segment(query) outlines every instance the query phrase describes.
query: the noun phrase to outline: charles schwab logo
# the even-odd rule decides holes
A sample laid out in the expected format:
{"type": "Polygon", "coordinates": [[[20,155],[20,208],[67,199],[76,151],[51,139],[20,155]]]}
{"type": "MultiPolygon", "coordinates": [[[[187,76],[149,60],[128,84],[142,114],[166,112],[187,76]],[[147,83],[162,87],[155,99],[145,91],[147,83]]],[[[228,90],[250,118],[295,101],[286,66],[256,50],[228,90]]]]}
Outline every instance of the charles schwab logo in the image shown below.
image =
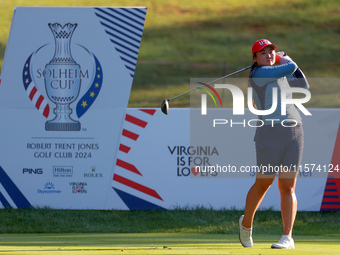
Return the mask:
{"type": "Polygon", "coordinates": [[[45,130],[50,131],[77,131],[81,130],[81,124],[78,120],[86,113],[96,99],[101,89],[103,78],[103,74],[101,66],[96,56],[83,46],[79,44],[72,43],[72,36],[78,25],[77,23],[69,23],[62,25],[58,23],[49,23],[48,26],[51,31],[53,36],[47,36],[47,42],[29,55],[24,65],[22,74],[23,84],[29,98],[34,105],[47,120],[45,124],[45,130]],[[74,112],[71,106],[74,102],[76,104],[74,112]],[[54,108],[52,112],[51,106],[54,108]]]}

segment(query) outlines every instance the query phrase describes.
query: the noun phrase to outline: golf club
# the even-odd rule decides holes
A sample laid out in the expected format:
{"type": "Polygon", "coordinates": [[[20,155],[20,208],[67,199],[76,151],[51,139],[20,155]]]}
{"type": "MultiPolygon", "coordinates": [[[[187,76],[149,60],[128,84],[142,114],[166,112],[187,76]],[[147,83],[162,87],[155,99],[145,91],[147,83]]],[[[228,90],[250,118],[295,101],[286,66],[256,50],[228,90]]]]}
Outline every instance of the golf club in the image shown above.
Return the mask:
{"type": "MultiPolygon", "coordinates": [[[[161,107],[161,111],[165,114],[167,115],[169,110],[169,101],[170,101],[183,95],[187,94],[204,86],[206,85],[204,84],[202,85],[197,87],[183,93],[173,97],[169,99],[166,99],[162,102],[161,107]]],[[[205,84],[210,84],[217,81],[228,77],[246,70],[251,68],[251,66],[249,66],[244,68],[227,75],[224,76],[209,82],[205,84]]]]}

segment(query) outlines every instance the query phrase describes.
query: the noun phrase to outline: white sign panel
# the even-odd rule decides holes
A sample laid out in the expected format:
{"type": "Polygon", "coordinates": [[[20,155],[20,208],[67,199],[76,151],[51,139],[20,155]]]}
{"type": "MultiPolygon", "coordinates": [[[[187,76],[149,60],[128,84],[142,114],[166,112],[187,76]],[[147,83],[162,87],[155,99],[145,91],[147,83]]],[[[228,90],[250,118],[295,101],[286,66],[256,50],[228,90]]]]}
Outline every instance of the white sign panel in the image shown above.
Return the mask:
{"type": "Polygon", "coordinates": [[[112,175],[112,168],[125,111],[129,97],[145,20],[146,8],[75,8],[17,7],[14,13],[1,76],[2,80],[0,88],[0,112],[2,123],[0,130],[1,141],[0,146],[0,174],[4,177],[0,179],[0,201],[3,207],[11,207],[48,206],[54,208],[101,209],[105,206],[112,175]]]}
{"type": "MultiPolygon", "coordinates": [[[[255,173],[247,171],[242,172],[242,167],[256,166],[255,146],[253,140],[256,127],[232,127],[226,125],[217,127],[212,134],[211,129],[214,116],[221,116],[221,111],[227,116],[232,116],[232,109],[209,109],[209,117],[203,116],[195,122],[190,121],[191,115],[200,114],[200,110],[170,109],[169,114],[165,116],[161,111],[152,109],[146,110],[128,109],[126,115],[114,169],[112,185],[114,191],[112,196],[118,196],[123,202],[120,207],[113,207],[117,209],[170,209],[178,207],[193,207],[200,206],[217,209],[226,208],[244,209],[246,194],[255,181],[255,173]],[[226,166],[225,171],[219,172],[212,172],[196,171],[194,165],[215,165],[226,166]],[[200,136],[192,144],[191,136],[200,136]]],[[[298,177],[296,192],[298,199],[298,209],[307,211],[336,210],[339,206],[340,172],[335,169],[340,163],[339,155],[340,149],[339,119],[340,113],[339,109],[309,109],[314,117],[304,118],[305,146],[302,167],[298,177]],[[328,168],[331,163],[335,166],[333,171],[328,168]],[[315,166],[313,171],[310,169],[315,166]]],[[[280,210],[280,197],[276,180],[268,192],[260,207],[280,210]]],[[[248,111],[244,118],[251,117],[248,111]]]]}

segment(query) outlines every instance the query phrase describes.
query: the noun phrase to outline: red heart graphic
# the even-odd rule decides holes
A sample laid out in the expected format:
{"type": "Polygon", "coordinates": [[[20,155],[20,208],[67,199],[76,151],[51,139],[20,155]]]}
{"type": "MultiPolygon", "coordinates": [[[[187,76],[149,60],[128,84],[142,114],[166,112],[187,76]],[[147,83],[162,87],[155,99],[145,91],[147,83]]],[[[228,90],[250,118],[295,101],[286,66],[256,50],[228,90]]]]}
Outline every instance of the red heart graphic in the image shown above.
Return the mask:
{"type": "Polygon", "coordinates": [[[194,168],[193,166],[191,169],[192,174],[193,173],[196,177],[199,172],[199,167],[194,168]]]}

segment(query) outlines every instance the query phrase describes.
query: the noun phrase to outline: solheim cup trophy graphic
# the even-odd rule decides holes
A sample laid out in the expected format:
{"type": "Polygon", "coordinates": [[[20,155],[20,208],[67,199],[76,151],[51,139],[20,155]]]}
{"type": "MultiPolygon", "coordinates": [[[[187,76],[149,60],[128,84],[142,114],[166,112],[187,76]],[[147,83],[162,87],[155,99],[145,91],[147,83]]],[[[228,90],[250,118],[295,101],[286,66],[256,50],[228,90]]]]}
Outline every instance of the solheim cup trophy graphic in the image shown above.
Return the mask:
{"type": "Polygon", "coordinates": [[[72,109],[70,108],[70,104],[76,100],[79,94],[81,84],[80,69],[80,65],[76,63],[71,54],[71,40],[73,33],[77,26],[77,24],[66,23],[63,27],[60,23],[47,24],[53,33],[55,44],[55,52],[53,58],[46,66],[44,71],[46,75],[44,77],[46,92],[50,100],[56,104],[56,108],[54,109],[55,119],[45,122],[45,129],[48,131],[79,131],[81,127],[80,122],[76,121],[71,118],[72,109]]]}

